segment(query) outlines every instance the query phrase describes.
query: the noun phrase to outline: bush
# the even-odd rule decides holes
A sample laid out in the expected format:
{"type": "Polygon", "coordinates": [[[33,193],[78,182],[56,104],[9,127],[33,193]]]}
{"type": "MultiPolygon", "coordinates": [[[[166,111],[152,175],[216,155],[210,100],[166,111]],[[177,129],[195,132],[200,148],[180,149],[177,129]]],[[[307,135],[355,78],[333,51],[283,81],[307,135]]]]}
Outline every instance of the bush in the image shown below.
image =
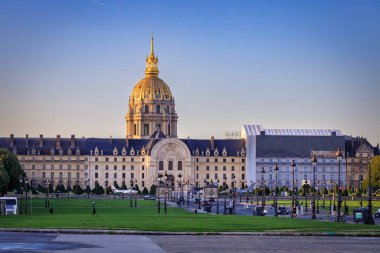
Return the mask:
{"type": "Polygon", "coordinates": [[[149,193],[147,188],[145,187],[144,186],[142,193],[144,195],[148,195],[149,193]]]}
{"type": "Polygon", "coordinates": [[[156,186],[153,184],[150,188],[149,194],[152,195],[156,195],[156,186]]]}
{"type": "Polygon", "coordinates": [[[83,190],[80,185],[74,185],[73,188],[73,193],[77,195],[81,195],[83,192],[83,190]]]}
{"type": "Polygon", "coordinates": [[[96,181],[95,184],[95,186],[93,190],[92,189],[93,194],[100,195],[104,194],[104,190],[102,186],[99,185],[98,181],[96,181]]]}

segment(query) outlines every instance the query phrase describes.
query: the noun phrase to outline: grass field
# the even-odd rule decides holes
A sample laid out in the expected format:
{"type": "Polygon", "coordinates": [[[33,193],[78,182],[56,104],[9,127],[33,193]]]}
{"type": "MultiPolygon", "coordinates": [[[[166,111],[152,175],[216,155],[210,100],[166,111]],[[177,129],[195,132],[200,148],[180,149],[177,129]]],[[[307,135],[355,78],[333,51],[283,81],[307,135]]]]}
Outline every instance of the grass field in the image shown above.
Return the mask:
{"type": "Polygon", "coordinates": [[[187,231],[198,232],[245,231],[294,231],[331,232],[354,231],[373,231],[380,232],[380,226],[373,226],[317,221],[296,219],[295,220],[284,217],[235,216],[231,215],[199,214],[189,213],[182,209],[173,207],[168,208],[168,214],[163,214],[163,206],[161,206],[161,214],[157,214],[157,202],[153,201],[138,200],[138,208],[129,208],[129,200],[96,199],[96,215],[92,215],[92,199],[61,199],[51,199],[50,202],[55,212],[51,216],[48,211],[44,206],[44,199],[33,199],[33,214],[30,214],[30,207],[27,215],[5,216],[0,216],[0,228],[7,228],[82,228],[105,229],[120,229],[154,231],[187,231]]]}

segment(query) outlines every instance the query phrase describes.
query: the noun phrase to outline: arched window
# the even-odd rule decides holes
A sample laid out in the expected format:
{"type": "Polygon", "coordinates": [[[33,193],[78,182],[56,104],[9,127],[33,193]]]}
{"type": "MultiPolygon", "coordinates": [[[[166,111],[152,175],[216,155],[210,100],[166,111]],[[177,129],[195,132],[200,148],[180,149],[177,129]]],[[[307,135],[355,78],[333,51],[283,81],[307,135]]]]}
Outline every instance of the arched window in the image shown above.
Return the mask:
{"type": "Polygon", "coordinates": [[[164,169],[164,165],[163,161],[159,161],[159,170],[163,170],[164,169]]]}
{"type": "Polygon", "coordinates": [[[157,105],[156,108],[156,113],[159,114],[160,114],[160,105],[157,105]]]}
{"type": "Polygon", "coordinates": [[[149,106],[147,105],[145,105],[145,113],[148,114],[149,112],[149,106]]]}
{"type": "Polygon", "coordinates": [[[173,170],[173,161],[169,161],[168,166],[168,170],[173,170]]]}

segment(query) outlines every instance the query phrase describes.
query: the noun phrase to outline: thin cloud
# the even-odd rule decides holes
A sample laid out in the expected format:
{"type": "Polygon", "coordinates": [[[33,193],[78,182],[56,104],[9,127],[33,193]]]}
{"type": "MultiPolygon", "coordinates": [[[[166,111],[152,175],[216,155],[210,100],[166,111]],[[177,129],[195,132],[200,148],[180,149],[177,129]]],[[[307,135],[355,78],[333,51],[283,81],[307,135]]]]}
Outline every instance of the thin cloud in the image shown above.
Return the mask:
{"type": "Polygon", "coordinates": [[[106,6],[107,5],[102,2],[95,0],[90,0],[91,3],[92,1],[92,3],[106,7],[106,6]]]}

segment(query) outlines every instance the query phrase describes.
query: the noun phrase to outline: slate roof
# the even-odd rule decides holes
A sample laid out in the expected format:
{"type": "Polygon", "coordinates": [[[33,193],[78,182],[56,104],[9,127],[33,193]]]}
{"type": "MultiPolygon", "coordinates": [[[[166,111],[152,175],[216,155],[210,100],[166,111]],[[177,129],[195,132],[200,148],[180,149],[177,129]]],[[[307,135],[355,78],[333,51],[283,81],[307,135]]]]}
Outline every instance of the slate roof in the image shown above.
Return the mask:
{"type": "Polygon", "coordinates": [[[345,136],[279,136],[257,135],[256,138],[256,156],[259,157],[310,157],[311,151],[333,151],[338,149],[345,150],[345,136]]]}
{"type": "MultiPolygon", "coordinates": [[[[28,138],[28,149],[26,146],[26,138],[14,138],[14,144],[18,154],[30,154],[34,148],[39,155],[50,155],[51,150],[54,149],[55,154],[58,155],[60,150],[62,150],[64,155],[67,155],[69,148],[74,155],[77,149],[79,149],[81,155],[89,155],[98,147],[99,153],[103,152],[103,155],[113,155],[114,148],[116,147],[120,156],[124,147],[125,148],[128,156],[133,147],[136,155],[144,147],[148,154],[155,144],[165,137],[159,131],[154,136],[158,138],[138,139],[109,138],[75,138],[75,149],[70,149],[71,138],[60,138],[61,148],[56,150],[56,138],[43,138],[43,148],[39,147],[40,138],[28,138]]],[[[214,147],[218,149],[219,155],[221,157],[224,146],[227,152],[227,156],[236,156],[238,151],[240,153],[246,142],[242,139],[214,139],[214,147]]],[[[210,156],[214,156],[214,150],[211,150],[211,144],[210,139],[179,139],[182,141],[188,146],[191,154],[198,148],[200,156],[203,149],[204,156],[208,147],[210,150],[210,156]]],[[[13,150],[9,147],[10,141],[10,137],[0,137],[0,148],[7,148],[11,151],[13,150]]]]}
{"type": "Polygon", "coordinates": [[[346,155],[350,157],[354,157],[362,142],[367,145],[371,147],[373,151],[375,156],[378,155],[379,155],[379,147],[377,146],[372,146],[366,138],[346,136],[345,146],[346,154],[346,155]]]}

